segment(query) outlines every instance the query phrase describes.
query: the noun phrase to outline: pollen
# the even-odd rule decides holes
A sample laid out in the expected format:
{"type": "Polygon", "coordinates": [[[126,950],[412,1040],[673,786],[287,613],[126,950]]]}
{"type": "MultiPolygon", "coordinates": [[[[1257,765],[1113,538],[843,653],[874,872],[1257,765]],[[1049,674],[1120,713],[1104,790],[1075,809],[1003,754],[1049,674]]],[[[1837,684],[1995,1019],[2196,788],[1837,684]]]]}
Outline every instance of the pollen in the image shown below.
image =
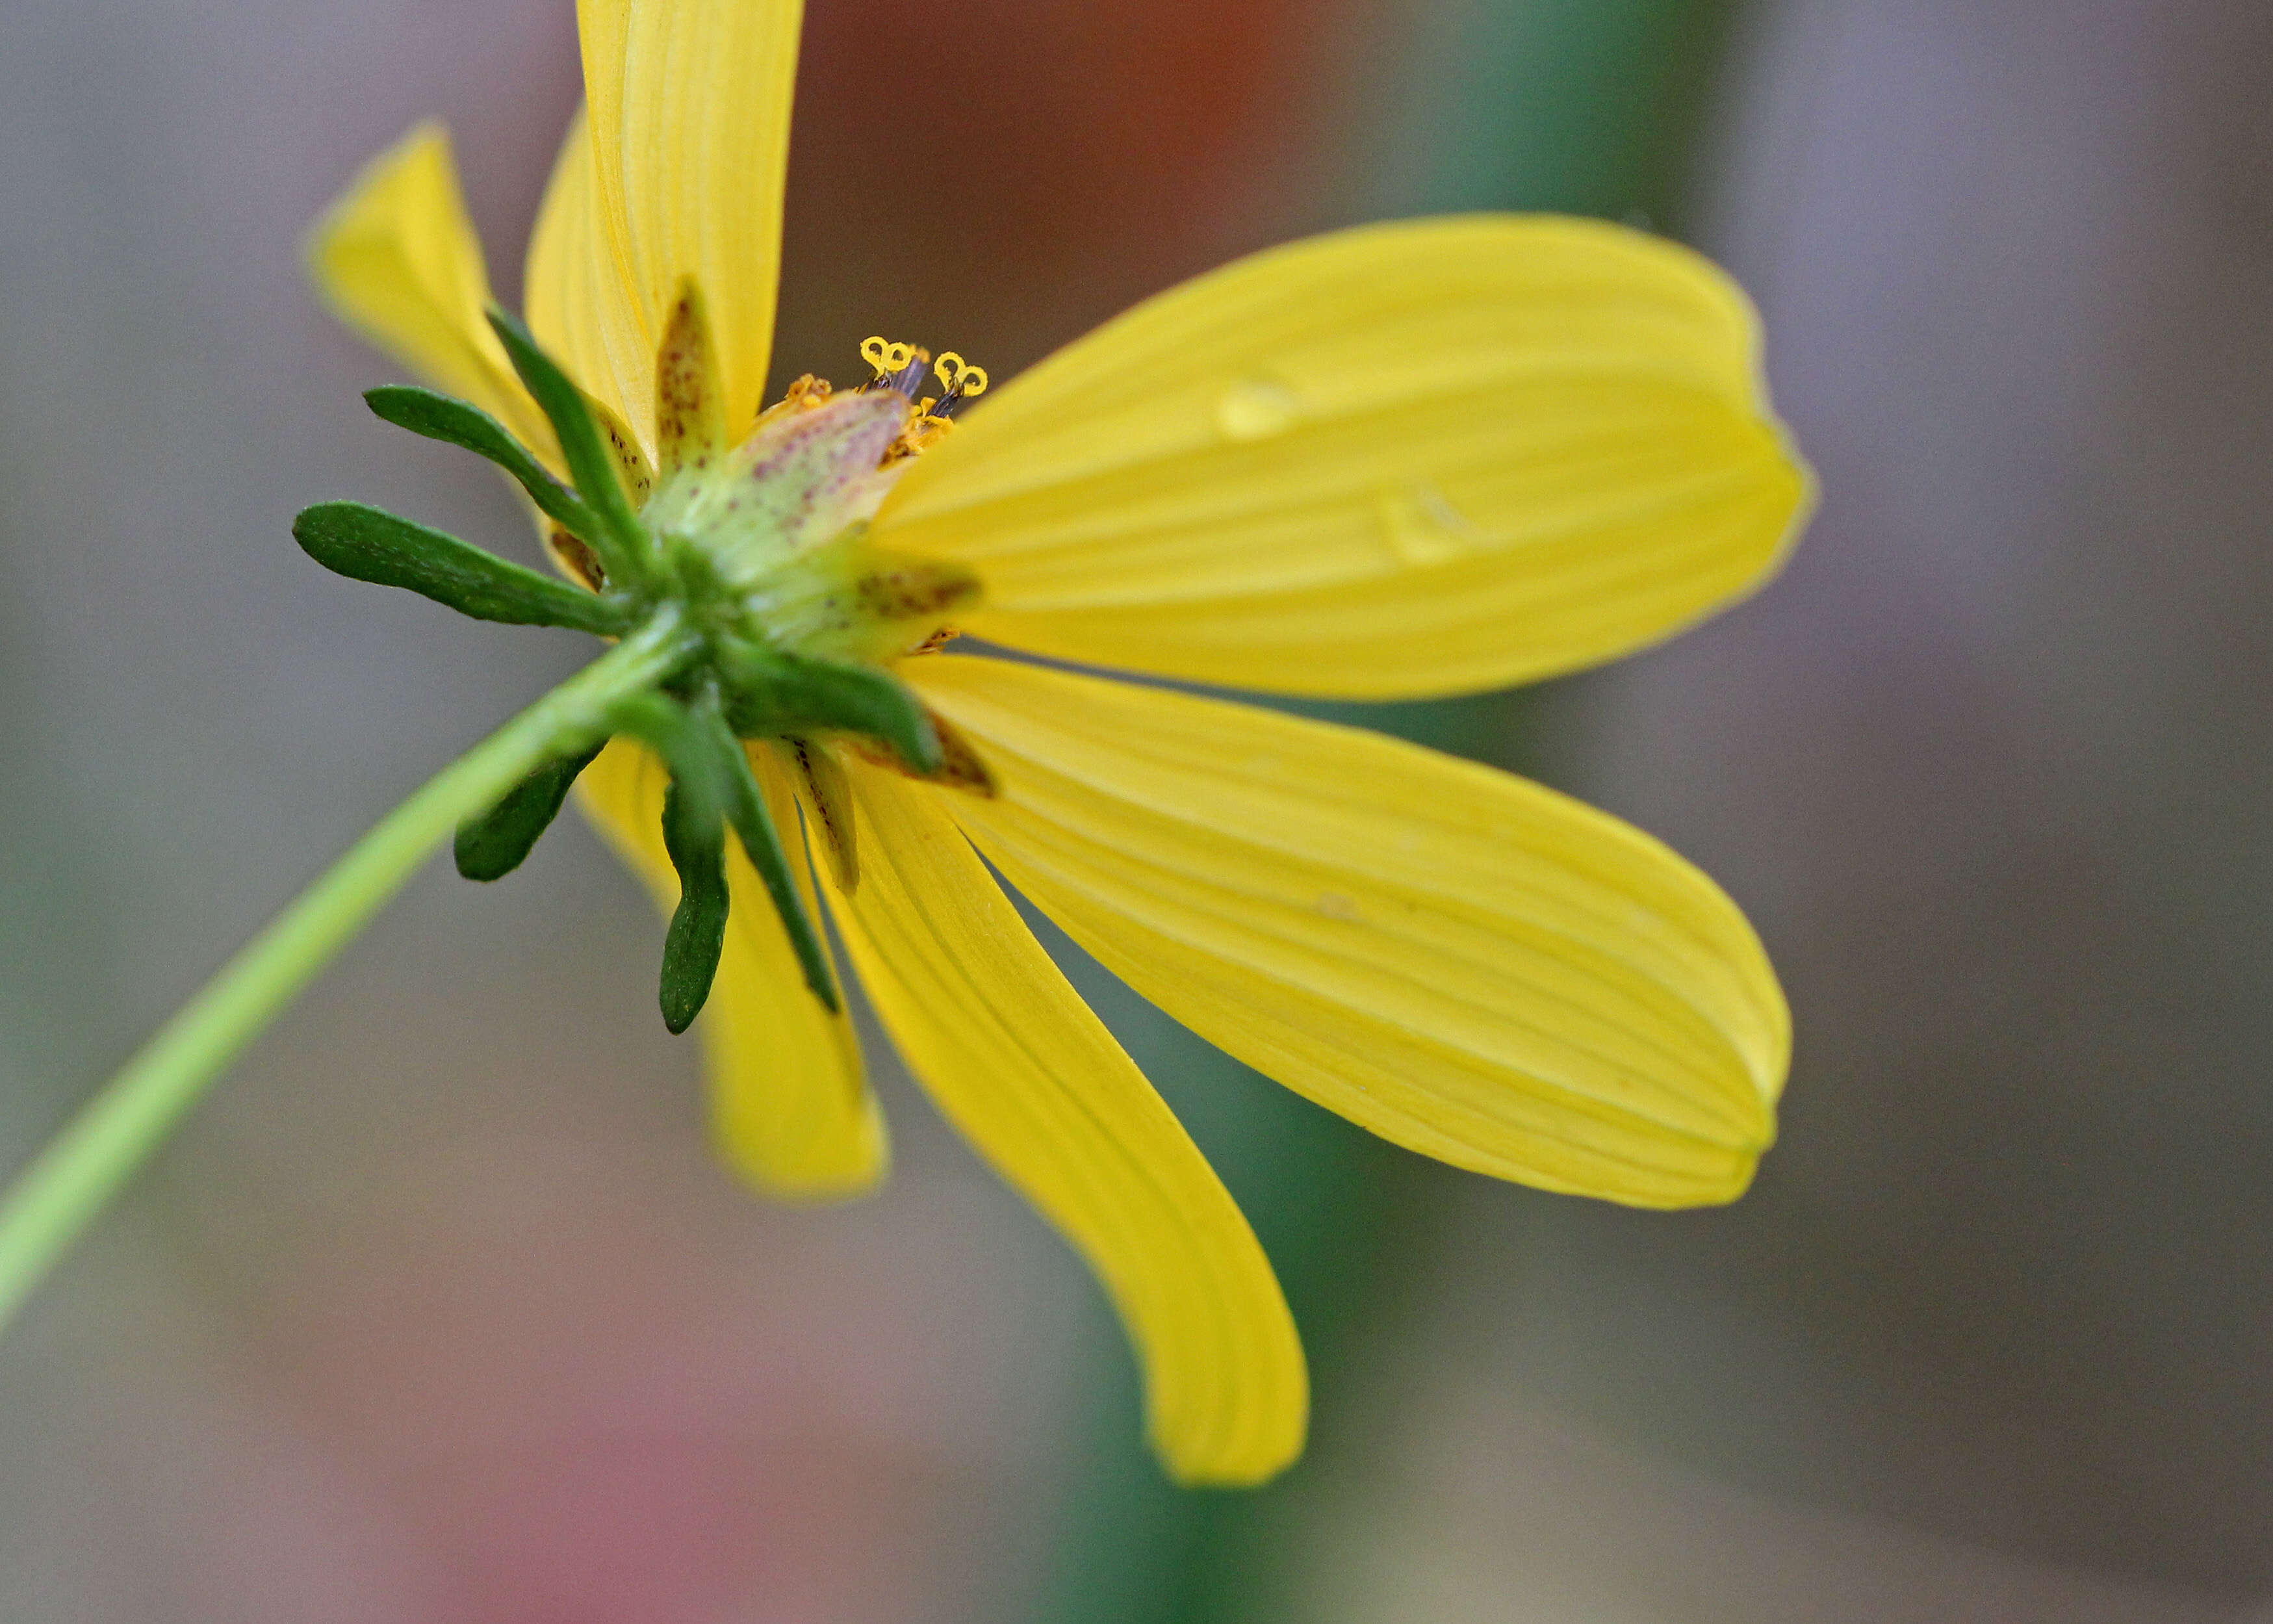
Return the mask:
{"type": "Polygon", "coordinates": [[[834,391],[829,380],[807,372],[795,380],[788,387],[782,400],[761,412],[753,425],[754,432],[792,414],[818,409],[828,402],[834,391]]]}

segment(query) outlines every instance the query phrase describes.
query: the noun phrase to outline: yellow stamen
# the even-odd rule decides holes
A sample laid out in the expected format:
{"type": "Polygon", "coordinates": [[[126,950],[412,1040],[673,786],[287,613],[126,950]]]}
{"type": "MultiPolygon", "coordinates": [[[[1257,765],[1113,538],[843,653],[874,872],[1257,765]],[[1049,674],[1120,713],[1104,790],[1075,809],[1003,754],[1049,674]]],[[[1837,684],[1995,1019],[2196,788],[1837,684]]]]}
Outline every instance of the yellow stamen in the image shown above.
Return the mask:
{"type": "Polygon", "coordinates": [[[930,414],[928,408],[933,402],[926,402],[924,408],[911,415],[905,427],[884,454],[881,465],[887,467],[922,452],[945,436],[953,427],[952,420],[930,414]]]}
{"type": "Polygon", "coordinates": [[[967,364],[957,352],[942,352],[934,365],[934,370],[949,396],[973,397],[984,394],[988,387],[988,375],[984,368],[967,364]]]}
{"type": "Polygon", "coordinates": [[[915,347],[907,343],[889,342],[879,336],[872,335],[863,341],[859,347],[860,354],[874,369],[878,382],[901,371],[916,359],[918,352],[915,347]]]}
{"type": "Polygon", "coordinates": [[[824,403],[831,395],[833,387],[829,381],[809,373],[802,375],[789,387],[782,404],[800,409],[814,409],[824,403]]]}
{"type": "Polygon", "coordinates": [[[830,380],[808,373],[800,376],[789,386],[783,399],[762,411],[753,425],[753,429],[769,425],[791,412],[814,410],[826,403],[833,392],[830,380]]]}

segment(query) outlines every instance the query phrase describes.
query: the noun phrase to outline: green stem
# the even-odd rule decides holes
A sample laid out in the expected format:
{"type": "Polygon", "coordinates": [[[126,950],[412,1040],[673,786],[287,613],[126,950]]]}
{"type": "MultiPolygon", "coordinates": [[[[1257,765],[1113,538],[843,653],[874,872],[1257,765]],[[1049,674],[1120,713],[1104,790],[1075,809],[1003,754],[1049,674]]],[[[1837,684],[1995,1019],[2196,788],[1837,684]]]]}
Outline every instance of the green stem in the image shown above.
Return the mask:
{"type": "Polygon", "coordinates": [[[60,1257],[207,1086],[287,1005],[465,818],[492,805],[548,756],[589,740],[615,703],[665,678],[686,651],[686,636],[674,610],[659,615],[440,772],[373,827],[223,966],[83,1109],[0,1199],[0,1326],[4,1326],[60,1257]]]}

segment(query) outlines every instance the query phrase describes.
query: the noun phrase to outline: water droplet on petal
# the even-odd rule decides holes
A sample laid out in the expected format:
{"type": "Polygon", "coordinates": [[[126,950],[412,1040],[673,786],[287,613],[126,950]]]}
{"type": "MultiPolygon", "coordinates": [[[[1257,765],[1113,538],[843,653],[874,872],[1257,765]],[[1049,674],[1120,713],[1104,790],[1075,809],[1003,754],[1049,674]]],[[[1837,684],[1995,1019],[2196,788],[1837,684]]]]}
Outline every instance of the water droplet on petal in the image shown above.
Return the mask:
{"type": "Polygon", "coordinates": [[[1379,510],[1389,545],[1400,561],[1415,567],[1442,564],[1476,550],[1482,543],[1476,526],[1433,485],[1421,485],[1381,494],[1379,510]]]}
{"type": "Polygon", "coordinates": [[[1295,425],[1302,416],[1302,404],[1294,393],[1284,385],[1267,379],[1250,379],[1234,384],[1217,400],[1216,415],[1217,426],[1227,438],[1238,442],[1252,442],[1283,433],[1295,425]]]}

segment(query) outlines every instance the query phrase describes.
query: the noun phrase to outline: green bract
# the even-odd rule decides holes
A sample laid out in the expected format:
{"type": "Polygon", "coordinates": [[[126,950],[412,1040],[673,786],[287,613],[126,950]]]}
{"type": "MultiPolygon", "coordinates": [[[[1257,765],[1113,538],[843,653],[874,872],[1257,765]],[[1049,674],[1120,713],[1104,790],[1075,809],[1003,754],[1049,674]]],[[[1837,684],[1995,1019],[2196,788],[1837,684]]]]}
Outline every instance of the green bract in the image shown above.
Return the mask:
{"type": "Polygon", "coordinates": [[[685,359],[663,403],[671,411],[663,476],[649,492],[644,459],[510,316],[492,309],[490,323],[551,426],[573,482],[565,485],[496,418],[469,403],[418,387],[379,387],[364,397],[377,416],[415,432],[473,450],[505,470],[555,527],[555,545],[588,575],[585,591],[433,530],[360,503],[322,503],[298,515],[294,535],[316,561],[352,578],[406,588],[478,620],[565,628],[615,638],[664,616],[687,630],[686,652],[650,687],[614,703],[602,725],[536,767],[489,810],[462,823],[454,848],[461,875],[490,882],[517,868],[559,812],[576,778],[614,734],[630,735],[655,750],[671,775],[661,831],[681,889],[665,939],[659,996],[668,1029],[683,1032],[703,1007],[717,968],[728,916],[726,831],[738,839],[782,918],[812,994],[833,1012],[841,1002],[827,954],[746,753],[744,742],[844,735],[919,777],[941,773],[947,763],[937,725],[911,691],[877,662],[908,650],[976,591],[965,570],[878,553],[863,537],[911,404],[890,388],[790,403],[732,448],[722,447],[707,390],[707,340],[699,298],[690,291],[668,340],[685,359]]]}

